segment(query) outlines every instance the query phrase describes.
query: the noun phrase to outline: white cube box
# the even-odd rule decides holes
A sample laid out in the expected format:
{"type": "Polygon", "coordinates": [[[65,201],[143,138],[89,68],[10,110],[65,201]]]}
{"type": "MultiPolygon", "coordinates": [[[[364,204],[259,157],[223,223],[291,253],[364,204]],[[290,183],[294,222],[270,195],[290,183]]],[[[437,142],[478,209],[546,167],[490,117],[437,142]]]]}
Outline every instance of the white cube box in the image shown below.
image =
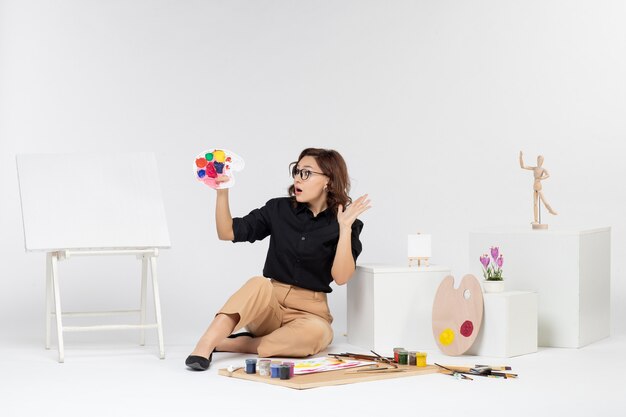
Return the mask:
{"type": "Polygon", "coordinates": [[[481,329],[472,347],[468,350],[468,354],[495,357],[512,357],[536,352],[538,339],[537,312],[537,294],[529,291],[509,291],[500,293],[489,293],[483,294],[484,304],[484,311],[481,329]]]}
{"type": "Polygon", "coordinates": [[[348,283],[347,292],[347,313],[348,343],[373,350],[382,355],[391,355],[394,347],[403,347],[409,350],[425,350],[437,348],[432,332],[432,308],[435,295],[441,281],[451,273],[449,268],[441,266],[407,267],[383,265],[358,265],[355,275],[348,283]]]}
{"type": "Polygon", "coordinates": [[[506,290],[529,290],[538,292],[538,346],[579,348],[610,335],[610,227],[596,229],[563,231],[543,230],[534,230],[510,232],[470,232],[470,269],[477,277],[481,275],[479,258],[481,254],[488,253],[491,246],[499,246],[504,257],[503,274],[506,290]]]}

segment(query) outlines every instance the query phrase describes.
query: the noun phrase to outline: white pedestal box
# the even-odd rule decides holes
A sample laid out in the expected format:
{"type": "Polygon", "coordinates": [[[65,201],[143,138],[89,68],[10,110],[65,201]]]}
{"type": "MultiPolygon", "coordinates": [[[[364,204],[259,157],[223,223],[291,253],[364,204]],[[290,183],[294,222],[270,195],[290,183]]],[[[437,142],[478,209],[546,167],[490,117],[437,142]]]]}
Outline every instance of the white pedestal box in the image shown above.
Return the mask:
{"type": "Polygon", "coordinates": [[[504,257],[503,274],[506,290],[529,290],[538,292],[538,346],[579,348],[610,335],[610,227],[595,229],[566,231],[534,230],[511,232],[478,232],[470,233],[469,245],[470,269],[477,277],[481,275],[480,255],[488,252],[491,246],[498,246],[504,257]]]}
{"type": "Polygon", "coordinates": [[[383,265],[359,265],[353,278],[348,282],[347,295],[347,313],[348,343],[368,349],[372,349],[383,356],[391,356],[394,347],[403,347],[409,350],[425,350],[437,348],[432,331],[432,308],[435,295],[439,285],[444,278],[451,273],[450,269],[442,266],[415,267],[407,267],[383,265]]]}
{"type": "Polygon", "coordinates": [[[481,356],[498,357],[511,357],[536,352],[538,339],[537,334],[537,293],[525,291],[509,291],[498,293],[489,293],[483,294],[484,304],[484,312],[481,330],[472,347],[468,350],[468,354],[481,356]]]}

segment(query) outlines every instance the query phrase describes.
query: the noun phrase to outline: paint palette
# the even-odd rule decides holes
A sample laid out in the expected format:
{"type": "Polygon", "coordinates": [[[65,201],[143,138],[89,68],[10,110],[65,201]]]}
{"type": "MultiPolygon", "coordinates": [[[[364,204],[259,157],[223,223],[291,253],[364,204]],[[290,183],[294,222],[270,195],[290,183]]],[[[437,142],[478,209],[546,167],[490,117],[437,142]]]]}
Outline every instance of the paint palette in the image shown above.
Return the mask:
{"type": "Polygon", "coordinates": [[[235,183],[234,172],[243,170],[245,163],[243,159],[233,152],[226,149],[220,149],[214,148],[206,151],[196,156],[194,163],[194,170],[196,179],[214,189],[223,189],[233,187],[235,183]]]}
{"type": "Polygon", "coordinates": [[[454,289],[454,277],[450,275],[443,279],[436,293],[433,304],[432,321],[433,334],[441,351],[447,355],[456,356],[465,353],[473,344],[480,330],[483,314],[483,298],[480,284],[474,275],[469,274],[464,276],[458,288],[454,289]]]}

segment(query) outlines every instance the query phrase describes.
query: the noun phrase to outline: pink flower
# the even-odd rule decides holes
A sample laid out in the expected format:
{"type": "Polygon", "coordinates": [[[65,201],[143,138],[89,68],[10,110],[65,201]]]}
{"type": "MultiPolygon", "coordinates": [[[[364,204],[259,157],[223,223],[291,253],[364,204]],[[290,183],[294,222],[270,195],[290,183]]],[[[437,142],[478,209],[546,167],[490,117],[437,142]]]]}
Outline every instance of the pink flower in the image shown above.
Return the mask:
{"type": "Polygon", "coordinates": [[[503,280],[502,275],[503,273],[502,268],[504,261],[504,257],[500,252],[498,246],[491,246],[490,249],[489,254],[486,253],[480,256],[480,261],[483,267],[483,275],[486,280],[503,280]]]}

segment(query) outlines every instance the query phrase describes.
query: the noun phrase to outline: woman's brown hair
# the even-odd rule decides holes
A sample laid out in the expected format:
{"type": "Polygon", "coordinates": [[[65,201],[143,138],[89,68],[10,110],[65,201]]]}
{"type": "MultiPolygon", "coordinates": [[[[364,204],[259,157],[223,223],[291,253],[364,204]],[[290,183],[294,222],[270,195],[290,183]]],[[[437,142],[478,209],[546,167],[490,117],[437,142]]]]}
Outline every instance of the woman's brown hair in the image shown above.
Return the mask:
{"type": "MultiPolygon", "coordinates": [[[[298,158],[298,161],[291,164],[290,168],[295,164],[299,163],[301,159],[307,156],[314,157],[321,170],[321,172],[329,178],[327,186],[327,205],[331,212],[336,214],[338,210],[338,206],[342,205],[344,208],[353,201],[349,196],[350,184],[346,163],[342,156],[336,151],[331,149],[307,148],[302,151],[298,158]]],[[[289,187],[288,192],[291,197],[295,197],[295,188],[293,184],[289,187]]]]}

